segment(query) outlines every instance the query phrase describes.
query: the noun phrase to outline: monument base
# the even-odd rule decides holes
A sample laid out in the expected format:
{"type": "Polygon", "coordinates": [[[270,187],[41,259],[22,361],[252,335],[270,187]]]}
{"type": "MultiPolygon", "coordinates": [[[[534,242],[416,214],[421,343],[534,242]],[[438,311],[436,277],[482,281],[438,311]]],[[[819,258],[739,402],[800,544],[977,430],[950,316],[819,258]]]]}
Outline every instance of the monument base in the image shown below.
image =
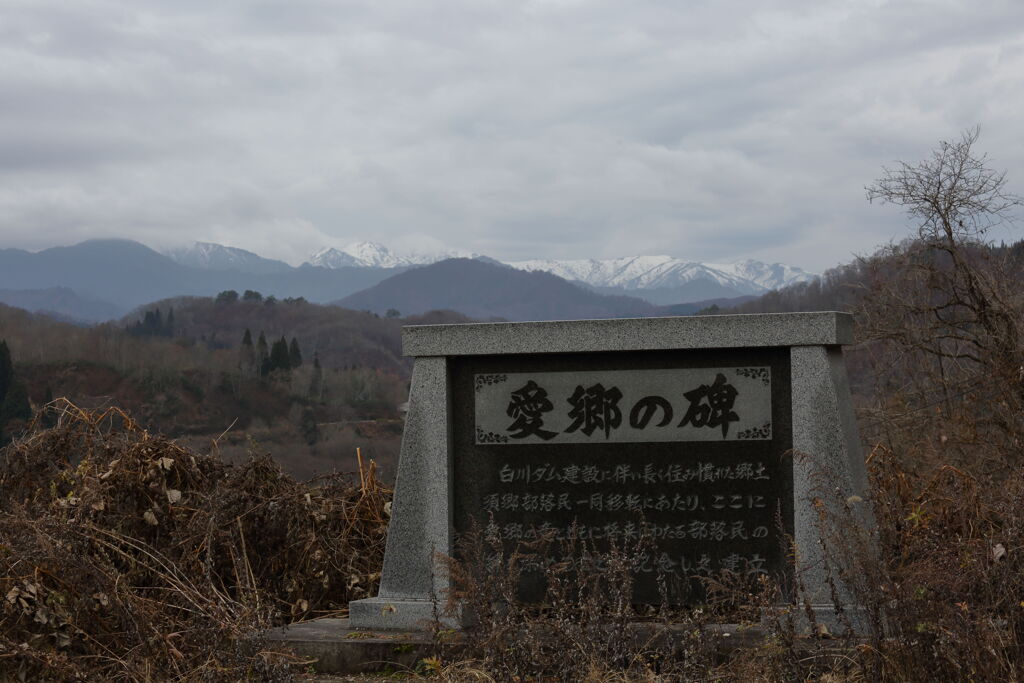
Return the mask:
{"type": "Polygon", "coordinates": [[[788,618],[792,617],[794,631],[799,635],[838,637],[849,635],[864,636],[869,632],[867,612],[863,607],[855,605],[845,606],[841,614],[837,614],[835,607],[831,604],[814,604],[809,607],[813,615],[808,615],[808,608],[803,605],[793,605],[781,606],[767,610],[762,615],[762,624],[767,628],[769,622],[776,621],[784,623],[788,618]]]}
{"type": "MultiPolygon", "coordinates": [[[[412,671],[424,658],[436,656],[447,658],[445,647],[459,647],[461,634],[438,634],[424,629],[394,630],[356,628],[349,619],[324,618],[269,630],[265,636],[272,645],[283,645],[305,660],[320,674],[358,674],[393,671],[412,671]]],[[[771,635],[763,625],[709,624],[702,629],[714,647],[716,661],[723,663],[728,661],[741,649],[755,650],[764,647],[771,635]]],[[[693,625],[667,625],[645,622],[632,624],[629,629],[629,635],[652,647],[664,647],[667,652],[678,651],[693,639],[693,625]]],[[[825,656],[849,662],[862,640],[830,640],[798,635],[792,643],[796,650],[821,662],[825,656]]]]}
{"type": "Polygon", "coordinates": [[[354,628],[348,619],[323,618],[269,630],[265,635],[270,644],[284,646],[309,663],[319,674],[360,674],[387,671],[412,671],[422,659],[438,654],[437,643],[431,633],[421,630],[376,632],[354,628]]]}
{"type": "MultiPolygon", "coordinates": [[[[409,598],[391,599],[376,597],[350,602],[349,607],[351,628],[372,631],[413,631],[428,632],[438,627],[459,630],[469,626],[462,620],[443,614],[443,606],[435,601],[409,598]]],[[[862,607],[854,605],[846,606],[840,615],[832,604],[817,604],[809,606],[814,618],[808,615],[807,607],[802,605],[783,605],[767,609],[762,615],[762,628],[767,628],[772,621],[783,623],[792,617],[794,631],[799,635],[840,637],[846,635],[864,636],[869,630],[867,611],[862,607]]]]}
{"type": "Polygon", "coordinates": [[[443,615],[443,606],[440,602],[432,600],[401,598],[392,599],[381,597],[376,597],[349,602],[350,622],[353,628],[359,629],[393,631],[430,630],[436,622],[445,628],[459,628],[457,620],[443,615]]]}

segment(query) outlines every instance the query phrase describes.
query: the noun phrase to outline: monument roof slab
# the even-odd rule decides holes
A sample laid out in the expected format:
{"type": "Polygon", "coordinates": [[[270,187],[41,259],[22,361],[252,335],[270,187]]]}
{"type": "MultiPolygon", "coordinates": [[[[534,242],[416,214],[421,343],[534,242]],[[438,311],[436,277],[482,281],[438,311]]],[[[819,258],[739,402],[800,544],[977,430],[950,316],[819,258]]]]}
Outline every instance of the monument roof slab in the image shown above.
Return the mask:
{"type": "Polygon", "coordinates": [[[457,324],[410,326],[403,327],[403,353],[411,357],[507,354],[531,354],[722,348],[749,348],[790,346],[847,345],[853,343],[852,316],[846,312],[815,312],[586,320],[457,324]]]}

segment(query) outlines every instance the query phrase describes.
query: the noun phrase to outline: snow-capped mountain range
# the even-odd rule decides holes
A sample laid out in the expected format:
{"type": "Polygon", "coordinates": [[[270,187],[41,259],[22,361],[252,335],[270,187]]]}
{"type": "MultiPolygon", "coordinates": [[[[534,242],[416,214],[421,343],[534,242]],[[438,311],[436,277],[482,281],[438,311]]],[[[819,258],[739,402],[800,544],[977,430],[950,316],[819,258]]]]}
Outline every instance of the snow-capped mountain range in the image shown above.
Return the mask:
{"type": "Polygon", "coordinates": [[[729,264],[699,263],[665,255],[627,257],[604,260],[534,260],[511,262],[507,264],[523,270],[537,270],[546,271],[568,280],[580,281],[594,287],[611,287],[632,290],[675,288],[700,279],[711,280],[722,286],[744,294],[755,294],[798,282],[812,279],[817,276],[796,267],[778,263],[768,264],[753,260],[744,260],[729,264]]]}
{"type": "MultiPolygon", "coordinates": [[[[527,271],[545,271],[570,281],[578,282],[601,291],[633,294],[657,303],[676,302],[682,294],[691,300],[724,296],[755,295],[792,284],[813,279],[818,276],[791,265],[776,263],[768,264],[754,260],[742,260],[732,263],[700,263],[666,255],[626,257],[602,260],[592,259],[565,260],[543,259],[504,262],[506,266],[527,271]]],[[[329,247],[314,252],[303,266],[332,269],[347,268],[402,269],[430,264],[456,257],[482,259],[495,263],[493,259],[463,250],[450,250],[433,253],[401,253],[375,242],[358,241],[339,248],[329,247]]],[[[287,263],[262,257],[246,250],[205,242],[196,242],[192,246],[166,251],[166,255],[184,265],[207,270],[235,270],[262,274],[284,272],[292,268],[287,263]]]]}

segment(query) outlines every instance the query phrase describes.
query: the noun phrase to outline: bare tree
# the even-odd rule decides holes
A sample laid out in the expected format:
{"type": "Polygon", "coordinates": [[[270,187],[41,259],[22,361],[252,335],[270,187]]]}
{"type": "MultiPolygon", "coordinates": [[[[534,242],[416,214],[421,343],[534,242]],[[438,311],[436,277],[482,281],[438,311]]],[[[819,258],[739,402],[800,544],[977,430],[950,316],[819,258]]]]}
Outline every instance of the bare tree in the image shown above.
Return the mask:
{"type": "Polygon", "coordinates": [[[947,421],[958,415],[973,427],[985,422],[998,425],[1013,445],[1023,433],[1020,415],[1024,402],[1021,308],[1013,280],[1007,272],[1003,250],[992,250],[987,234],[992,228],[1012,222],[1023,199],[1007,190],[1005,173],[991,169],[987,155],[974,152],[980,129],[965,130],[958,141],[940,143],[929,158],[915,165],[899,162],[866,190],[869,201],[901,205],[916,224],[916,236],[864,260],[867,281],[858,311],[862,338],[880,343],[888,375],[899,376],[908,399],[904,407],[911,412],[939,405],[947,421]]]}
{"type": "Polygon", "coordinates": [[[868,200],[903,205],[909,217],[917,222],[917,239],[902,245],[914,286],[910,291],[897,292],[896,307],[919,322],[928,322],[926,338],[907,339],[915,346],[934,354],[983,362],[992,361],[994,356],[1017,363],[1019,333],[1015,313],[1002,269],[994,268],[986,237],[992,227],[1014,221],[1013,211],[1023,203],[1020,197],[1006,191],[1005,172],[990,170],[986,154],[978,155],[972,150],[981,132],[976,128],[963,133],[958,142],[941,142],[930,158],[914,166],[901,161],[895,168],[885,168],[883,177],[867,188],[868,200]]]}
{"type": "Polygon", "coordinates": [[[941,141],[930,158],[914,166],[900,161],[895,168],[883,168],[884,176],[867,188],[868,200],[904,205],[909,216],[919,221],[918,235],[921,240],[937,248],[952,250],[965,243],[982,240],[991,228],[1014,219],[1012,210],[1021,205],[1021,198],[1006,191],[1005,173],[989,169],[987,154],[976,155],[972,149],[980,136],[980,127],[963,132],[958,142],[941,141]]]}

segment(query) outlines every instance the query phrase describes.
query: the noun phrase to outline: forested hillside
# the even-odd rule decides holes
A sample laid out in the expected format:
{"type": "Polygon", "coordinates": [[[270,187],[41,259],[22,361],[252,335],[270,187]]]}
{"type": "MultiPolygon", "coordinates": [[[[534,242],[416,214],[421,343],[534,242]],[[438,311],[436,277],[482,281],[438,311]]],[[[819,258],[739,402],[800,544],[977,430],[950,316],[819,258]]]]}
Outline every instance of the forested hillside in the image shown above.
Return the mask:
{"type": "MultiPolygon", "coordinates": [[[[355,446],[381,461],[384,476],[391,476],[401,432],[400,405],[406,400],[409,363],[401,357],[400,327],[405,323],[466,321],[459,314],[436,312],[422,318],[382,318],[369,313],[307,303],[300,299],[275,300],[256,293],[227,291],[214,298],[175,298],[145,306],[118,322],[86,328],[0,305],[0,340],[6,340],[19,381],[23,383],[31,406],[37,408],[56,397],[65,397],[83,408],[123,407],[145,427],[207,450],[214,439],[223,457],[242,458],[254,439],[292,473],[302,477],[339,467],[351,470],[355,446]]],[[[7,424],[7,435],[18,433],[19,419],[7,424]]]]}

